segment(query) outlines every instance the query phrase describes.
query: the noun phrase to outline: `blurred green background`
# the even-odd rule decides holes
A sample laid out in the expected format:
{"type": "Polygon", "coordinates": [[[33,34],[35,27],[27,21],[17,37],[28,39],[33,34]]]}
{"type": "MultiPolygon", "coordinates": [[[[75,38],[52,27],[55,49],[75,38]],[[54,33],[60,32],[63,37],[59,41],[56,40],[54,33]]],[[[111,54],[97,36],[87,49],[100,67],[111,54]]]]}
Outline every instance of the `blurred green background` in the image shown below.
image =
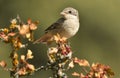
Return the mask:
{"type": "MultiPolygon", "coordinates": [[[[27,21],[27,17],[28,19],[29,17],[34,20],[39,20],[40,24],[38,28],[35,32],[35,39],[39,38],[44,32],[44,28],[45,29],[54,22],[60,17],[60,12],[66,7],[70,6],[75,8],[79,11],[81,27],[77,35],[70,39],[71,46],[74,53],[73,55],[78,57],[82,59],[87,59],[90,63],[97,62],[102,63],[108,65],[110,65],[113,70],[115,74],[114,78],[120,78],[120,29],[120,0],[0,0],[0,28],[9,26],[10,22],[9,22],[11,18],[15,18],[18,13],[23,21],[27,21]]],[[[33,54],[35,58],[31,61],[30,62],[34,64],[37,68],[41,65],[45,65],[47,61],[47,57],[46,52],[47,48],[46,46],[42,44],[38,44],[36,45],[30,44],[29,47],[33,52],[33,54]]],[[[11,48],[10,46],[0,42],[0,60],[3,60],[7,61],[9,68],[11,65],[9,57],[9,53],[11,52],[11,48]]],[[[36,73],[32,76],[27,76],[22,78],[47,78],[51,75],[51,71],[41,71],[36,73]]],[[[9,72],[4,71],[0,69],[0,77],[6,78],[10,78],[9,76],[9,72]]],[[[69,78],[73,78],[70,74],[70,73],[74,71],[78,71],[82,70],[77,67],[67,72],[69,73],[69,78]]],[[[25,53],[23,50],[20,54],[25,53]]]]}

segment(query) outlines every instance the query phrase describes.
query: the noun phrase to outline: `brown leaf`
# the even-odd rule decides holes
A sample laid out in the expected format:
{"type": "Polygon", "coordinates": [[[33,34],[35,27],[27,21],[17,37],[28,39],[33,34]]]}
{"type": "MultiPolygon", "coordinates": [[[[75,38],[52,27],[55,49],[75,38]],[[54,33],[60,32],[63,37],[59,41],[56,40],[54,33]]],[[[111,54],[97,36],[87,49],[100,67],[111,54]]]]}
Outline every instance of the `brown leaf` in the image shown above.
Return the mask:
{"type": "Polygon", "coordinates": [[[30,23],[30,30],[36,30],[37,28],[36,24],[32,23],[31,25],[30,23]]]}
{"type": "Polygon", "coordinates": [[[7,35],[9,36],[15,36],[17,34],[13,32],[12,32],[7,35]]]}
{"type": "Polygon", "coordinates": [[[18,27],[19,33],[20,35],[24,36],[28,33],[30,32],[29,26],[24,24],[23,25],[18,27]]]}
{"type": "Polygon", "coordinates": [[[31,19],[27,19],[29,20],[27,21],[30,28],[30,30],[36,30],[37,28],[37,24],[39,23],[34,22],[33,23],[31,19]]]}
{"type": "Polygon", "coordinates": [[[13,63],[13,66],[18,66],[19,62],[18,59],[14,59],[12,63],[13,63]]]}
{"type": "Polygon", "coordinates": [[[12,19],[11,22],[11,24],[16,24],[17,22],[17,20],[16,19],[12,19]]]}
{"type": "Polygon", "coordinates": [[[108,75],[109,77],[114,76],[114,72],[112,72],[110,67],[106,65],[98,63],[93,63],[91,68],[91,72],[96,72],[95,75],[97,77],[99,77],[106,78],[108,75]]]}
{"type": "Polygon", "coordinates": [[[20,76],[25,75],[26,75],[27,72],[25,67],[21,68],[18,72],[18,73],[20,76]]]}
{"type": "Polygon", "coordinates": [[[31,72],[34,72],[35,68],[34,65],[30,64],[27,64],[26,67],[27,70],[31,72]]]}
{"type": "Polygon", "coordinates": [[[14,59],[18,59],[18,54],[16,53],[14,53],[12,58],[14,59]]]}
{"type": "Polygon", "coordinates": [[[30,38],[31,37],[31,33],[26,33],[26,38],[30,38]]]}
{"type": "Polygon", "coordinates": [[[7,64],[5,61],[0,61],[0,66],[4,68],[8,65],[7,64]]]}
{"type": "Polygon", "coordinates": [[[8,36],[3,32],[0,33],[0,38],[5,41],[8,41],[8,36]]]}
{"type": "Polygon", "coordinates": [[[58,43],[60,42],[61,43],[65,43],[67,39],[66,37],[62,37],[57,33],[57,34],[53,36],[55,37],[53,37],[57,44],[58,43]]]}
{"type": "Polygon", "coordinates": [[[106,70],[109,77],[110,75],[110,77],[115,75],[115,73],[110,69],[109,69],[107,70],[106,70]]]}
{"type": "Polygon", "coordinates": [[[29,18],[28,17],[27,23],[30,24],[32,23],[32,20],[29,18]]]}
{"type": "Polygon", "coordinates": [[[58,51],[59,50],[55,47],[52,47],[48,49],[48,53],[51,54],[57,53],[58,51]]]}
{"type": "Polygon", "coordinates": [[[73,68],[74,66],[74,62],[72,60],[69,64],[69,68],[73,68]]]}
{"type": "Polygon", "coordinates": [[[7,28],[5,28],[1,30],[5,33],[8,33],[9,31],[9,29],[7,28]]]}
{"type": "Polygon", "coordinates": [[[9,22],[11,22],[10,29],[15,29],[17,25],[17,20],[15,19],[13,19],[9,22]]]}
{"type": "Polygon", "coordinates": [[[30,50],[28,50],[26,58],[29,59],[31,59],[35,56],[32,55],[32,51],[30,50]]]}
{"type": "Polygon", "coordinates": [[[17,38],[12,38],[12,42],[15,49],[18,49],[23,47],[26,46],[22,44],[21,41],[20,37],[15,37],[17,38]]]}
{"type": "Polygon", "coordinates": [[[25,55],[21,55],[21,59],[20,57],[21,61],[25,61],[25,55]]]}
{"type": "Polygon", "coordinates": [[[74,59],[74,62],[80,65],[81,66],[90,66],[89,62],[87,60],[83,59],[78,59],[76,56],[74,59]]]}
{"type": "Polygon", "coordinates": [[[75,72],[71,74],[74,76],[80,77],[79,76],[81,75],[79,73],[75,72]]]}

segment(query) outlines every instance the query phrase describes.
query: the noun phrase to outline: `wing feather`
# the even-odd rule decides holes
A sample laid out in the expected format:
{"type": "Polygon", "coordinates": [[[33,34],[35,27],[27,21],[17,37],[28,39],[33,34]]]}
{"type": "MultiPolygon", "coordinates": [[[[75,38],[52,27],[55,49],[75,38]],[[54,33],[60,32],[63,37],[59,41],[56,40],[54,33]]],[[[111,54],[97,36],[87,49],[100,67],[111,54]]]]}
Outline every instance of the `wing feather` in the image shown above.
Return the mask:
{"type": "Polygon", "coordinates": [[[59,29],[62,25],[63,24],[65,19],[63,18],[58,19],[55,23],[54,23],[45,30],[45,34],[46,33],[50,31],[55,29],[59,29]]]}

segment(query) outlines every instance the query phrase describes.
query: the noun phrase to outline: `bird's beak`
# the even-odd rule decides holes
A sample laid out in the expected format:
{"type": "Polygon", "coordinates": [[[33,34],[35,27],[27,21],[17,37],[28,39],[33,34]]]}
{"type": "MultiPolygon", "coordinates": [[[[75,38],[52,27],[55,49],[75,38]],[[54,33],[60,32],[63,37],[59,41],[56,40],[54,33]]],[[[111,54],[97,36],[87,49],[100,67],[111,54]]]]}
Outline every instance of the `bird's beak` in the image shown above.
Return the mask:
{"type": "Polygon", "coordinates": [[[64,12],[59,13],[64,16],[67,14],[64,12]]]}

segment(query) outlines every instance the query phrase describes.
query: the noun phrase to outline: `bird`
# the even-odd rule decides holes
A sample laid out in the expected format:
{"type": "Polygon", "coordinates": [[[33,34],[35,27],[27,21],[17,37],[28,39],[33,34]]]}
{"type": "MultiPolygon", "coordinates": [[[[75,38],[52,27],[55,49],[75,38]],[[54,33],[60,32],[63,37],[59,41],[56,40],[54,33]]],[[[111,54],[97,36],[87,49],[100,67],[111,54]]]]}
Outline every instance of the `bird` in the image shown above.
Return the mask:
{"type": "Polygon", "coordinates": [[[57,34],[61,35],[60,36],[60,37],[64,37],[64,38],[68,39],[74,36],[78,31],[80,27],[79,14],[77,9],[70,7],[68,7],[64,9],[63,8],[62,12],[60,12],[61,17],[55,22],[52,24],[46,29],[45,30],[45,34],[35,41],[33,42],[34,44],[37,43],[46,43],[51,40],[53,40],[53,36],[57,34]]]}

